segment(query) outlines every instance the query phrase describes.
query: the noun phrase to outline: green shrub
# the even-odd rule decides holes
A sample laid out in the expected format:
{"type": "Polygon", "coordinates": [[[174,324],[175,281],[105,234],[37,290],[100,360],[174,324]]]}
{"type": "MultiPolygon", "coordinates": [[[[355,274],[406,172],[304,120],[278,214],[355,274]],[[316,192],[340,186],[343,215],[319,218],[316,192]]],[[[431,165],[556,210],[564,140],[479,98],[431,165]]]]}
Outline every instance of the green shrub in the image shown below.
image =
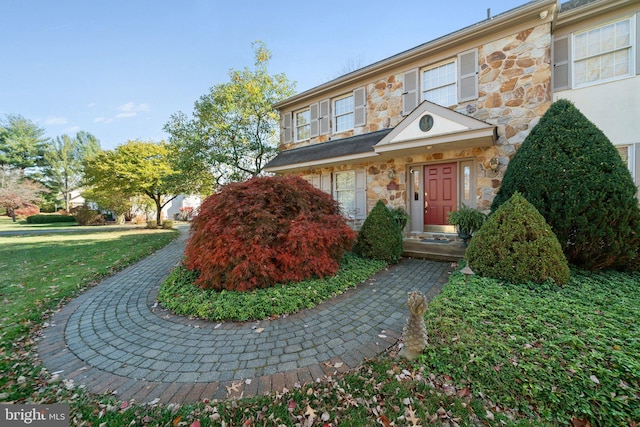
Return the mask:
{"type": "Polygon", "coordinates": [[[365,220],[358,234],[358,241],[353,250],[358,254],[369,258],[395,263],[401,258],[403,249],[403,243],[402,234],[398,225],[394,219],[390,211],[380,199],[374,207],[365,220]]]}
{"type": "Polygon", "coordinates": [[[406,226],[408,222],[409,216],[405,209],[401,207],[390,209],[391,216],[401,232],[402,233],[406,226]]]}
{"type": "Polygon", "coordinates": [[[616,149],[602,132],[592,123],[568,100],[559,100],[553,104],[529,134],[510,162],[498,193],[492,205],[492,212],[518,191],[539,210],[555,233],[569,262],[586,269],[625,268],[633,261],[640,246],[640,211],[636,194],[637,190],[629,171],[616,149]]]}
{"type": "Polygon", "coordinates": [[[146,224],[146,228],[149,229],[154,229],[158,228],[158,225],[156,220],[147,220],[146,224]]]}
{"type": "Polygon", "coordinates": [[[510,199],[499,207],[476,233],[465,254],[470,267],[478,274],[487,277],[507,280],[513,283],[541,283],[551,278],[556,284],[564,284],[568,282],[570,273],[567,260],[555,235],[540,213],[517,191],[510,199]]]}
{"type": "Polygon", "coordinates": [[[463,204],[461,208],[455,211],[450,212],[448,218],[448,223],[457,226],[459,232],[471,235],[481,228],[486,218],[485,214],[474,208],[468,207],[463,204]]]}
{"type": "Polygon", "coordinates": [[[340,261],[338,272],[333,276],[322,278],[313,278],[294,283],[280,284],[271,287],[255,289],[251,292],[245,292],[229,290],[220,291],[212,289],[203,289],[194,285],[198,273],[182,267],[176,268],[161,286],[158,293],[158,299],[164,307],[179,315],[202,318],[217,321],[242,321],[263,319],[292,313],[312,307],[359,284],[386,266],[385,262],[361,258],[347,251],[340,261]]]}
{"type": "Polygon", "coordinates": [[[86,206],[81,206],[77,211],[75,215],[77,221],[79,225],[101,225],[105,223],[104,217],[98,210],[93,210],[86,206]]]}
{"type": "Polygon", "coordinates": [[[76,222],[76,218],[72,216],[66,215],[49,215],[39,214],[37,215],[33,215],[26,218],[27,224],[42,224],[59,223],[76,222]]]}
{"type": "Polygon", "coordinates": [[[162,224],[162,228],[165,229],[172,229],[174,225],[174,221],[172,220],[164,220],[162,224]]]}

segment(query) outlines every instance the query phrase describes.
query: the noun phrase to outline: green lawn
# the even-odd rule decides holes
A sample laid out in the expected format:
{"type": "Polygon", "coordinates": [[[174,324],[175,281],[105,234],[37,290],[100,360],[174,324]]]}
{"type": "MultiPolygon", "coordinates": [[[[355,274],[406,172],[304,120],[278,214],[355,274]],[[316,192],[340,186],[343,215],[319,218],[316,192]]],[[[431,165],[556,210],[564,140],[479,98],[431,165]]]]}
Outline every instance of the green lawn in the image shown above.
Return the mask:
{"type": "Polygon", "coordinates": [[[550,285],[513,285],[479,277],[471,277],[466,285],[463,275],[455,272],[441,294],[431,303],[425,317],[431,341],[423,356],[410,363],[397,358],[395,351],[364,363],[361,368],[285,393],[235,401],[216,401],[183,406],[165,405],[125,407],[112,396],[93,396],[79,389],[68,390],[58,382],[52,383],[35,358],[33,337],[49,311],[63,299],[78,292],[78,287],[130,261],[115,261],[119,257],[129,257],[130,250],[118,252],[117,248],[143,247],[124,239],[169,239],[172,233],[140,231],[115,237],[116,233],[0,237],[0,287],[6,307],[2,313],[0,401],[70,402],[75,426],[83,421],[93,426],[156,425],[244,425],[343,425],[347,426],[382,425],[567,425],[589,421],[591,425],[633,425],[640,420],[640,273],[626,274],[615,272],[590,273],[574,270],[569,284],[561,288],[550,285]],[[6,266],[20,266],[8,274],[6,266]]]}
{"type": "Polygon", "coordinates": [[[0,401],[18,401],[29,398],[34,391],[35,384],[31,382],[19,383],[15,380],[21,375],[33,379],[40,375],[40,368],[27,357],[33,349],[33,338],[29,333],[36,331],[50,312],[63,302],[97,281],[101,277],[108,275],[149,254],[173,240],[179,233],[175,230],[146,230],[110,231],[105,227],[77,233],[73,232],[16,236],[0,236],[0,331],[0,401]]]}

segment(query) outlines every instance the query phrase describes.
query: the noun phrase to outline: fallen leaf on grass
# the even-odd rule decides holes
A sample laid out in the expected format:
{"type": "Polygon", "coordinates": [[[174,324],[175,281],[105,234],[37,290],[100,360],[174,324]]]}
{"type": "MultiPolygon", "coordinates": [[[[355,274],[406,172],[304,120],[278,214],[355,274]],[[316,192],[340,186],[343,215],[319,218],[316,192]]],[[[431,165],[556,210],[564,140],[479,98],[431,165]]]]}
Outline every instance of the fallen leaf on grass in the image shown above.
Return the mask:
{"type": "Polygon", "coordinates": [[[411,422],[411,426],[413,427],[417,427],[419,426],[418,421],[419,423],[420,419],[416,417],[415,412],[410,406],[406,409],[406,415],[405,417],[407,421],[411,422]]]}
{"type": "Polygon", "coordinates": [[[457,396],[460,397],[465,397],[470,395],[470,389],[467,387],[464,388],[459,390],[458,389],[457,396]]]}
{"type": "Polygon", "coordinates": [[[316,412],[313,408],[312,409],[308,403],[306,408],[305,415],[311,417],[309,418],[314,419],[316,416],[316,412]]]}

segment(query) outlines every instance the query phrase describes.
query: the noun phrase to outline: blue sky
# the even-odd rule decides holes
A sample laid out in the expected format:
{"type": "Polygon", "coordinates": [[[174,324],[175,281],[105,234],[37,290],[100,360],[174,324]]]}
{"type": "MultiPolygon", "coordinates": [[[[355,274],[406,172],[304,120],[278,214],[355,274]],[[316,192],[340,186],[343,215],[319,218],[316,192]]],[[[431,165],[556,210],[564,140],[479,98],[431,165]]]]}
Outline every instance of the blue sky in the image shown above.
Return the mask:
{"type": "Polygon", "coordinates": [[[19,114],[38,123],[51,137],[83,130],[96,135],[104,149],[110,149],[131,139],[155,140],[167,139],[161,128],[176,111],[191,114],[194,102],[214,85],[228,81],[228,70],[253,66],[252,41],[262,40],[273,54],[269,69],[272,74],[284,72],[300,92],[335,78],[354,65],[364,66],[485,19],[489,7],[493,16],[523,4],[527,0],[462,0],[438,2],[432,0],[378,1],[288,1],[271,2],[256,0],[233,1],[175,0],[110,0],[0,0],[0,116],[19,114]]]}

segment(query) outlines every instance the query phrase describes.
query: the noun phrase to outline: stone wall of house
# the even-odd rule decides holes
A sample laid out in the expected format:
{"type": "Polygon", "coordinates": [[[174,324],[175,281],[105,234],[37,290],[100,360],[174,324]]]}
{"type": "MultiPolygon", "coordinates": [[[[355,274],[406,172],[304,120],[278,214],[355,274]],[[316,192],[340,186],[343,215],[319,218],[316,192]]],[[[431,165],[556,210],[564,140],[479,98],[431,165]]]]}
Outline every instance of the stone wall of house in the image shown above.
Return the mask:
{"type": "MultiPolygon", "coordinates": [[[[495,146],[489,147],[426,153],[422,155],[397,158],[378,163],[367,163],[348,165],[339,168],[323,169],[324,173],[363,167],[367,169],[367,193],[369,209],[381,198],[389,206],[397,207],[406,205],[407,195],[407,164],[475,158],[477,169],[477,208],[484,210],[489,209],[510,159],[531,129],[550,106],[552,101],[550,56],[551,36],[550,24],[546,23],[505,37],[478,47],[479,67],[479,99],[453,106],[454,110],[497,126],[498,139],[495,146]],[[500,160],[497,172],[489,169],[489,161],[496,156],[500,160]],[[389,176],[389,169],[394,169],[393,180],[389,176]]],[[[367,125],[345,133],[330,135],[333,140],[393,127],[402,121],[402,72],[372,82],[366,85],[367,99],[367,125]]],[[[313,144],[326,141],[330,136],[326,135],[308,142],[313,144]]]]}
{"type": "MultiPolygon", "coordinates": [[[[406,164],[452,160],[464,158],[475,158],[477,167],[477,207],[484,210],[489,209],[510,159],[532,128],[549,107],[552,101],[550,55],[551,37],[549,24],[543,24],[478,47],[479,65],[479,98],[453,107],[457,111],[497,126],[498,139],[494,147],[452,150],[390,160],[382,164],[368,166],[368,200],[374,204],[379,199],[385,200],[389,205],[399,206],[406,202],[406,164]],[[391,166],[395,169],[397,191],[393,185],[388,189],[388,170],[391,166]],[[496,172],[489,169],[489,161],[496,156],[501,164],[496,172]]],[[[403,118],[401,112],[402,75],[398,74],[367,85],[367,101],[368,125],[360,131],[364,133],[396,126],[403,118]]]]}

